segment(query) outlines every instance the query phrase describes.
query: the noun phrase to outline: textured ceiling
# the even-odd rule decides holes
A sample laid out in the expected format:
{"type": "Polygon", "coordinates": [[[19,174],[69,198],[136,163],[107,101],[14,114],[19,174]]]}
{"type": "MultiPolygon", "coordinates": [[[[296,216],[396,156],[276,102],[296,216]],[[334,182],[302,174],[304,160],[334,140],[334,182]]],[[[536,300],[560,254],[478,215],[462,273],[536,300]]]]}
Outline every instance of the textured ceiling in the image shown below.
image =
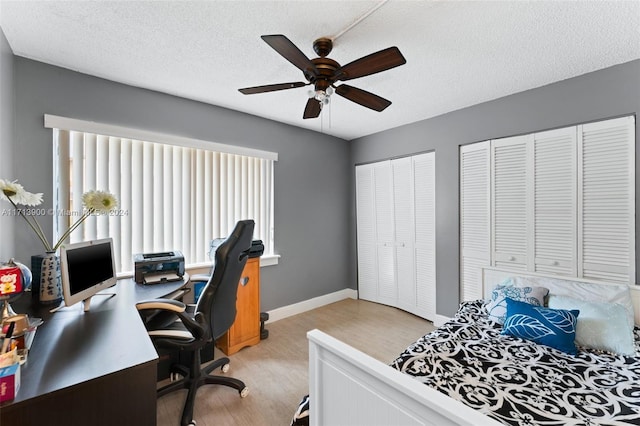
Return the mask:
{"type": "Polygon", "coordinates": [[[640,1],[395,1],[326,1],[11,1],[1,0],[0,23],[14,54],[126,84],[176,95],[327,133],[349,140],[628,61],[640,58],[640,1]],[[398,46],[408,63],[389,71],[349,81],[349,84],[389,99],[394,103],[382,113],[375,112],[334,95],[330,107],[318,119],[302,120],[302,114],[307,98],[308,87],[247,96],[239,93],[237,88],[304,80],[302,73],[260,39],[262,34],[284,34],[310,58],[315,57],[311,43],[320,36],[339,36],[329,57],[343,64],[390,46],[398,46]],[[351,25],[377,6],[381,6],[355,26],[351,25]]]}

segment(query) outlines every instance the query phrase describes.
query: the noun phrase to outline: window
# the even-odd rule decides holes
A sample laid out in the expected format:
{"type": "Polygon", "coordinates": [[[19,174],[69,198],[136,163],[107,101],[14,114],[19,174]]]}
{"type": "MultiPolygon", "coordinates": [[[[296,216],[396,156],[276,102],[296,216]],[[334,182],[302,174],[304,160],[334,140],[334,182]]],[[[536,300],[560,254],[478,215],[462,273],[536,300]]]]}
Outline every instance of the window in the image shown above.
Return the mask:
{"type": "Polygon", "coordinates": [[[54,191],[54,208],[58,212],[53,234],[60,235],[73,221],[75,212],[82,212],[82,193],[92,189],[109,191],[117,197],[120,206],[112,215],[91,217],[72,233],[70,242],[109,237],[113,237],[118,272],[124,272],[133,270],[132,258],[133,254],[177,250],[181,250],[188,265],[201,264],[209,261],[208,254],[210,239],[226,237],[239,219],[253,219],[256,223],[254,238],[263,240],[266,255],[273,254],[273,169],[277,154],[237,147],[119,128],[46,115],[45,126],[53,128],[54,146],[54,182],[59,182],[54,191]]]}

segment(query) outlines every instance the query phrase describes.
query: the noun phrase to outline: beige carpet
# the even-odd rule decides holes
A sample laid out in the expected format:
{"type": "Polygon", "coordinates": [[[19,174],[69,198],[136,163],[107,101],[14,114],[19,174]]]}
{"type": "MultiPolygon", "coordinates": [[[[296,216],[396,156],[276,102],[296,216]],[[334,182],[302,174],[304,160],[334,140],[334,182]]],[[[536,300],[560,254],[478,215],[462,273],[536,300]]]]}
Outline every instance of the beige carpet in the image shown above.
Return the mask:
{"type": "MultiPolygon", "coordinates": [[[[235,390],[219,386],[203,386],[198,392],[194,418],[199,426],[233,425],[244,426],[283,426],[288,425],[301,397],[308,393],[308,345],[306,337],[307,331],[317,328],[341,340],[383,362],[389,363],[407,346],[421,336],[434,329],[430,322],[398,309],[360,300],[348,299],[269,324],[269,337],[256,346],[246,348],[231,356],[231,368],[227,374],[242,379],[251,391],[246,398],[240,398],[235,390]]],[[[158,400],[158,426],[178,426],[186,393],[186,389],[163,397],[158,400]]],[[[222,353],[216,349],[216,358],[222,353]]]]}

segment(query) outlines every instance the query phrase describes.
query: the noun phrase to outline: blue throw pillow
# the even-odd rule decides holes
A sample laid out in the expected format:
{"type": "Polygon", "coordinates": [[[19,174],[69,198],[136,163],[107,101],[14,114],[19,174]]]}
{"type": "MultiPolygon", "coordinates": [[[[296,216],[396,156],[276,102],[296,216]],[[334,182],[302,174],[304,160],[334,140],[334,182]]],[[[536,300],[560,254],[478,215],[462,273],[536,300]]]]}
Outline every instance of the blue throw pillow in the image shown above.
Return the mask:
{"type": "Polygon", "coordinates": [[[578,354],[575,342],[577,318],[579,314],[579,310],[552,309],[533,305],[508,298],[506,298],[507,312],[502,334],[509,335],[533,341],[573,355],[578,354]]]}

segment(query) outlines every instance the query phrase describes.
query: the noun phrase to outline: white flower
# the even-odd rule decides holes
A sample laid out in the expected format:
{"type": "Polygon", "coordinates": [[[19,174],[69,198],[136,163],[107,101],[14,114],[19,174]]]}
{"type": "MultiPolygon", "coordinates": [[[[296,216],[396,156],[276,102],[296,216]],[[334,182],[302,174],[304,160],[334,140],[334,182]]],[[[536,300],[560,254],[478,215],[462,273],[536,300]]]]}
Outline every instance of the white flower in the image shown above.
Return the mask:
{"type": "Polygon", "coordinates": [[[23,186],[14,181],[0,179],[0,198],[9,201],[17,211],[18,215],[22,217],[43,244],[46,252],[54,252],[60,247],[73,231],[79,227],[91,214],[106,214],[117,207],[117,201],[114,195],[108,192],[102,191],[89,191],[83,194],[82,199],[86,210],[83,213],[60,237],[58,241],[54,246],[50,244],[42,228],[34,216],[26,215],[17,205],[35,206],[42,203],[42,193],[30,193],[24,190],[23,186]]]}
{"type": "Polygon", "coordinates": [[[12,182],[7,180],[0,179],[0,198],[11,201],[17,205],[34,206],[38,205],[42,203],[42,193],[30,193],[24,190],[24,187],[15,181],[12,182]]]}
{"type": "Polygon", "coordinates": [[[115,197],[111,193],[103,191],[89,191],[83,194],[83,203],[86,209],[93,213],[105,214],[118,207],[117,206],[117,201],[115,197]]]}
{"type": "Polygon", "coordinates": [[[2,198],[7,200],[7,197],[14,196],[19,193],[24,191],[23,187],[15,181],[11,182],[0,178],[0,188],[2,191],[2,198]]]}

